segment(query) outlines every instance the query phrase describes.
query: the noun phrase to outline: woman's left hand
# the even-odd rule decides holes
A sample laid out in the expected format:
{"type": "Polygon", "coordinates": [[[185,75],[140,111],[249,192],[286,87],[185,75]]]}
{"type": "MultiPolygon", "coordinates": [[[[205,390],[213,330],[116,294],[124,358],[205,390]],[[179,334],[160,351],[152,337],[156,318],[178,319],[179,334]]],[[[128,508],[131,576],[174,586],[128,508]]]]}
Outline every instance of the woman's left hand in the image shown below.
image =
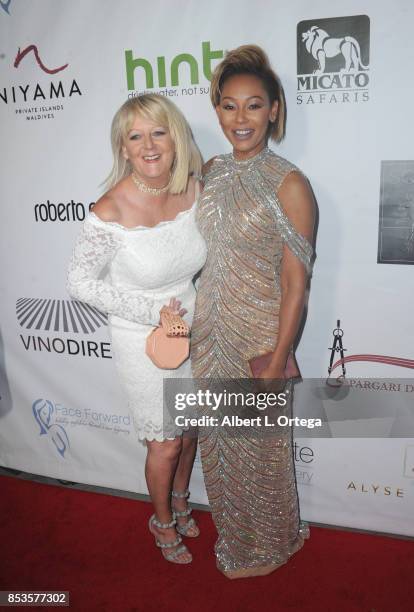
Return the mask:
{"type": "Polygon", "coordinates": [[[284,368],[279,367],[275,367],[270,365],[263,369],[260,373],[260,378],[266,379],[270,379],[285,380],[285,377],[284,368]]]}
{"type": "Polygon", "coordinates": [[[277,393],[283,391],[285,384],[286,379],[284,369],[278,366],[269,365],[260,372],[259,378],[265,380],[262,384],[267,392],[272,392],[277,393]]]}

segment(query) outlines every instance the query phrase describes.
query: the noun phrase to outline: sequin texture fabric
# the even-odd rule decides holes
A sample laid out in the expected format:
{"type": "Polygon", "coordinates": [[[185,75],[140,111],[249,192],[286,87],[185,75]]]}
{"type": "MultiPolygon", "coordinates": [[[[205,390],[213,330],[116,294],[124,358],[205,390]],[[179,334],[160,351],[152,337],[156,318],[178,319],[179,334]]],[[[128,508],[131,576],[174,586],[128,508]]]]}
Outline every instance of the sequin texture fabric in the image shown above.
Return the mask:
{"type": "MultiPolygon", "coordinates": [[[[266,148],[255,157],[243,162],[236,161],[232,154],[216,157],[205,178],[205,185],[197,213],[198,226],[207,244],[207,260],[200,279],[192,331],[192,369],[195,378],[240,379],[249,377],[248,359],[274,349],[279,329],[279,313],[281,298],[279,281],[284,244],[288,247],[310,272],[313,253],[310,243],[296,231],[285,214],[276,195],[285,177],[292,171],[299,171],[294,165],[266,148]]],[[[301,546],[308,535],[307,526],[300,522],[292,452],[291,431],[262,439],[256,436],[230,434],[226,427],[215,428],[200,437],[201,456],[207,492],[218,535],[215,549],[218,567],[224,571],[282,565],[301,546]]]]}

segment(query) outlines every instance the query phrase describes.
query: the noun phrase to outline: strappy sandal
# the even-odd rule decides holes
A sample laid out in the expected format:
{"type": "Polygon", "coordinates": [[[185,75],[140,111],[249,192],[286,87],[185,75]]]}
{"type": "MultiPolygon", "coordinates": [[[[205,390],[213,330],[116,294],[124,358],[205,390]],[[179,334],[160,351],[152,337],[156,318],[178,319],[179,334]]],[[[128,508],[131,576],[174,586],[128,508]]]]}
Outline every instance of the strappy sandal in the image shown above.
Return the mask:
{"type": "MultiPolygon", "coordinates": [[[[194,538],[199,536],[200,531],[194,519],[195,518],[190,517],[185,524],[176,524],[176,529],[178,533],[186,537],[194,538]],[[189,534],[190,529],[194,530],[196,534],[189,534]]],[[[187,509],[182,511],[175,510],[172,505],[173,516],[175,519],[185,517],[189,517],[192,511],[192,510],[187,501],[187,509]]],[[[183,492],[172,491],[171,495],[174,498],[182,499],[186,499],[190,496],[190,492],[188,489],[183,492]]]]}
{"type": "Polygon", "coordinates": [[[184,544],[180,546],[182,539],[178,533],[177,538],[172,542],[164,543],[158,540],[158,535],[153,529],[154,524],[158,529],[167,529],[175,526],[176,522],[175,518],[169,523],[162,523],[156,519],[155,513],[150,518],[148,523],[149,531],[154,535],[156,544],[157,547],[161,548],[164,558],[168,561],[178,564],[187,564],[192,562],[192,557],[188,549],[184,544]],[[179,555],[184,553],[189,553],[191,558],[187,561],[178,559],[179,555]],[[178,546],[178,548],[170,552],[167,550],[178,546]]]}

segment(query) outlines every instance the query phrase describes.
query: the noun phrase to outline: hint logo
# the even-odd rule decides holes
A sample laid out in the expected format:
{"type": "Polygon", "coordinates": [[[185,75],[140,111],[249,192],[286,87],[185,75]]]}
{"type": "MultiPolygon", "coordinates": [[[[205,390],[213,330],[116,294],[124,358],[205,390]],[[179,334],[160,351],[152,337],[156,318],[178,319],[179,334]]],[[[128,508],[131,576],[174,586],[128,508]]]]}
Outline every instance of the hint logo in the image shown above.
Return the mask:
{"type": "MultiPolygon", "coordinates": [[[[149,89],[170,86],[175,87],[180,84],[180,67],[184,65],[185,74],[190,77],[190,83],[193,85],[200,83],[200,73],[199,62],[191,53],[183,53],[179,54],[173,58],[168,67],[165,56],[156,57],[156,65],[152,64],[149,60],[142,57],[133,57],[133,50],[125,50],[126,77],[128,90],[132,90],[144,88],[149,89]]],[[[202,43],[202,68],[205,78],[210,81],[212,73],[212,60],[217,60],[222,58],[224,54],[222,50],[211,50],[211,44],[209,40],[202,43]]]]}
{"type": "Polygon", "coordinates": [[[297,27],[297,104],[350,103],[356,103],[369,100],[369,65],[370,21],[368,16],[364,15],[301,21],[297,27]]]}

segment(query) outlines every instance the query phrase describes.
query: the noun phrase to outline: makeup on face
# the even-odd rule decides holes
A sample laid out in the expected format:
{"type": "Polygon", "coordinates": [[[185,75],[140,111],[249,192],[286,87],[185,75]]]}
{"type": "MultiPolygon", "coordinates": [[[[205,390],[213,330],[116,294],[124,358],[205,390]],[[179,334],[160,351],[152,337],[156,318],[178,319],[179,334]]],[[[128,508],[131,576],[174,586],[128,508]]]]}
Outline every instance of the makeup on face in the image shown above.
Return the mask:
{"type": "Polygon", "coordinates": [[[129,160],[136,174],[144,181],[152,185],[156,186],[164,184],[168,181],[175,154],[175,146],[168,129],[163,126],[157,125],[153,121],[137,116],[127,134],[123,144],[122,151],[125,158],[129,160]]]}
{"type": "Polygon", "coordinates": [[[224,82],[220,103],[216,109],[223,132],[233,146],[233,152],[236,159],[246,159],[255,155],[266,146],[269,122],[275,120],[277,112],[277,101],[271,105],[266,91],[260,78],[250,74],[240,74],[231,77],[224,82]]]}

